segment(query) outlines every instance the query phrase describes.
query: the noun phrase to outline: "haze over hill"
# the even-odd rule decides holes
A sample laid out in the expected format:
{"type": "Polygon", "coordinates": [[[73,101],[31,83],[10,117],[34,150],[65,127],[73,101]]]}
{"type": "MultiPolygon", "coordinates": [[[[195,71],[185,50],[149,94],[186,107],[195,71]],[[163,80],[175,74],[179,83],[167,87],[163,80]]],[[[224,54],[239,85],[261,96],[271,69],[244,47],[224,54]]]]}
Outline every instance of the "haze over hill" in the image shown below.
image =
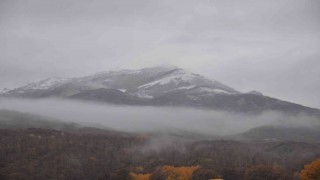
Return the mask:
{"type": "Polygon", "coordinates": [[[183,137],[196,137],[201,139],[214,138],[245,140],[265,140],[270,139],[281,140],[281,132],[285,131],[287,135],[283,140],[306,141],[316,142],[319,135],[320,124],[319,117],[319,110],[265,96],[261,93],[254,91],[247,93],[240,92],[218,81],[209,79],[174,66],[160,66],[135,70],[124,70],[103,72],[88,76],[69,79],[56,77],[29,84],[21,87],[3,92],[0,101],[0,109],[6,109],[40,115],[61,120],[66,123],[77,123],[84,127],[107,128],[124,132],[165,134],[183,137]]]}

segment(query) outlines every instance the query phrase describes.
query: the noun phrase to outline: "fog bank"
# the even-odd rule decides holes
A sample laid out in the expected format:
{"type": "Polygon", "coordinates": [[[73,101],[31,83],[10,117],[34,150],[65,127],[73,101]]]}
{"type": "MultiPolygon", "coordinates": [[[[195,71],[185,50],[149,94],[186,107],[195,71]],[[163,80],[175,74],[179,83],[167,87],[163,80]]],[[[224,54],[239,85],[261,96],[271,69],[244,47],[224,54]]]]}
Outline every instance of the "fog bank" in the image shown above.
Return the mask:
{"type": "Polygon", "coordinates": [[[291,116],[276,112],[265,112],[259,115],[247,115],[239,113],[234,113],[223,111],[203,110],[188,108],[166,107],[151,107],[129,106],[122,106],[106,104],[98,104],[72,100],[50,99],[33,100],[21,99],[12,99],[0,98],[0,109],[4,109],[17,111],[41,115],[59,119],[65,122],[74,122],[86,126],[99,127],[103,126],[117,130],[131,132],[153,132],[174,131],[176,130],[202,134],[215,135],[228,135],[240,133],[252,128],[265,125],[292,125],[297,126],[301,125],[308,126],[313,126],[319,123],[317,119],[303,115],[295,116],[291,116]]]}

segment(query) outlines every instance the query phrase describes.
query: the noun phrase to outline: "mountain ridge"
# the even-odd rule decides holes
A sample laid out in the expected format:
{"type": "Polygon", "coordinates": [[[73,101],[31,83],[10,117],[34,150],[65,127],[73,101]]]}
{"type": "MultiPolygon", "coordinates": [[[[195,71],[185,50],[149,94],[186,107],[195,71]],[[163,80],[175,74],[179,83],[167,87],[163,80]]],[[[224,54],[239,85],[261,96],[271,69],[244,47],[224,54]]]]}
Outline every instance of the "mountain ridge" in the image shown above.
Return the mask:
{"type": "Polygon", "coordinates": [[[208,85],[212,88],[221,89],[235,93],[239,93],[231,88],[217,81],[206,78],[198,74],[192,73],[183,69],[172,66],[156,66],[158,67],[145,68],[138,70],[130,70],[128,69],[116,71],[110,71],[102,72],[87,76],[76,78],[62,78],[54,77],[35,82],[13,89],[5,91],[2,95],[22,95],[33,90],[48,90],[68,84],[76,85],[81,84],[81,86],[90,86],[89,90],[101,88],[114,89],[124,89],[136,95],[142,94],[149,90],[148,96],[153,95],[157,96],[160,93],[150,92],[150,89],[162,87],[167,91],[189,86],[190,88],[201,85],[208,85]],[[170,87],[164,87],[169,84],[170,87]]]}

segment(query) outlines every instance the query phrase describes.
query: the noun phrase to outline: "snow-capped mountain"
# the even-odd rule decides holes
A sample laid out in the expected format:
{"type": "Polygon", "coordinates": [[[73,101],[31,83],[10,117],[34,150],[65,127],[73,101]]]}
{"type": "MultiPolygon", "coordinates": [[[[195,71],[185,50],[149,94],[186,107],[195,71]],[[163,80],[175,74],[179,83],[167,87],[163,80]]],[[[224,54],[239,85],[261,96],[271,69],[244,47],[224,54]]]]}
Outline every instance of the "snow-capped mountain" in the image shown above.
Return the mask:
{"type": "Polygon", "coordinates": [[[284,101],[265,96],[261,92],[254,91],[247,93],[242,93],[231,88],[215,80],[209,79],[197,74],[172,66],[162,66],[133,70],[125,70],[102,72],[92,75],[76,78],[50,78],[11,90],[7,90],[0,94],[1,96],[12,97],[40,98],[49,97],[55,97],[77,99],[105,102],[110,103],[136,105],[157,105],[188,106],[200,108],[215,109],[246,112],[261,112],[267,110],[275,110],[298,113],[303,112],[311,114],[320,114],[319,110],[284,101]]]}
{"type": "Polygon", "coordinates": [[[53,96],[57,95],[62,96],[71,96],[84,91],[102,88],[111,89],[116,89],[134,96],[140,97],[153,98],[163,95],[169,92],[180,90],[190,90],[195,88],[202,87],[202,93],[206,91],[212,93],[238,93],[238,92],[229,87],[222,84],[217,81],[211,80],[204,77],[173,66],[159,66],[161,67],[146,68],[138,70],[126,70],[103,72],[88,76],[77,78],[68,79],[66,78],[50,78],[21,87],[4,92],[3,94],[10,96],[17,96],[15,95],[26,97],[30,96],[34,97],[39,96],[53,96]],[[61,93],[62,88],[70,92],[62,95],[61,93]],[[55,93],[53,92],[59,90],[60,93],[55,93]],[[48,93],[49,91],[53,93],[48,93]]]}

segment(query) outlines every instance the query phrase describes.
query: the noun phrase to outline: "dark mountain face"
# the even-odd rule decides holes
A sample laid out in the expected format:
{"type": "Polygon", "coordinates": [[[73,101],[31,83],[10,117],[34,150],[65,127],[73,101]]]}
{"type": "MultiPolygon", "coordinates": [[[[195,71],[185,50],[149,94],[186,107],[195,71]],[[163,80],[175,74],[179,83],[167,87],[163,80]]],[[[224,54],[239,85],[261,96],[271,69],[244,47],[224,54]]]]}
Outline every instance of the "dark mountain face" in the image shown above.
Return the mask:
{"type": "Polygon", "coordinates": [[[20,129],[35,128],[56,129],[63,129],[67,130],[72,129],[76,129],[82,127],[78,124],[74,123],[68,123],[52,118],[33,114],[23,113],[15,111],[4,110],[0,110],[0,129],[20,129]]]}
{"type": "Polygon", "coordinates": [[[227,94],[223,93],[217,94],[203,93],[205,94],[198,93],[194,93],[191,89],[190,91],[169,93],[159,97],[153,99],[154,104],[163,105],[168,105],[166,104],[175,105],[181,105],[195,107],[200,107],[210,109],[232,111],[250,113],[259,113],[265,111],[277,111],[297,114],[300,113],[305,113],[315,115],[320,115],[319,110],[288,102],[265,96],[253,94],[240,93],[234,94],[227,94]]]}
{"type": "Polygon", "coordinates": [[[319,142],[320,140],[320,131],[319,127],[297,126],[296,127],[292,126],[263,126],[255,128],[236,136],[238,137],[236,138],[243,138],[244,140],[259,141],[281,141],[312,142],[319,142]]]}
{"type": "Polygon", "coordinates": [[[49,97],[55,97],[75,99],[103,102],[117,104],[163,106],[169,105],[176,106],[187,106],[191,107],[252,113],[258,113],[269,110],[274,110],[291,113],[306,113],[309,115],[320,115],[320,110],[306,107],[296,104],[279,100],[265,96],[260,93],[241,93],[217,81],[211,80],[204,77],[179,68],[178,67],[156,67],[137,70],[125,70],[104,72],[89,76],[78,78],[67,79],[63,78],[52,78],[44,80],[4,92],[0,96],[11,97],[42,98],[49,97]]]}
{"type": "Polygon", "coordinates": [[[109,89],[101,88],[99,89],[89,90],[70,96],[71,99],[76,99],[93,101],[102,102],[106,102],[116,104],[138,105],[142,105],[146,104],[146,101],[144,99],[134,96],[130,95],[116,89],[109,89]]]}

